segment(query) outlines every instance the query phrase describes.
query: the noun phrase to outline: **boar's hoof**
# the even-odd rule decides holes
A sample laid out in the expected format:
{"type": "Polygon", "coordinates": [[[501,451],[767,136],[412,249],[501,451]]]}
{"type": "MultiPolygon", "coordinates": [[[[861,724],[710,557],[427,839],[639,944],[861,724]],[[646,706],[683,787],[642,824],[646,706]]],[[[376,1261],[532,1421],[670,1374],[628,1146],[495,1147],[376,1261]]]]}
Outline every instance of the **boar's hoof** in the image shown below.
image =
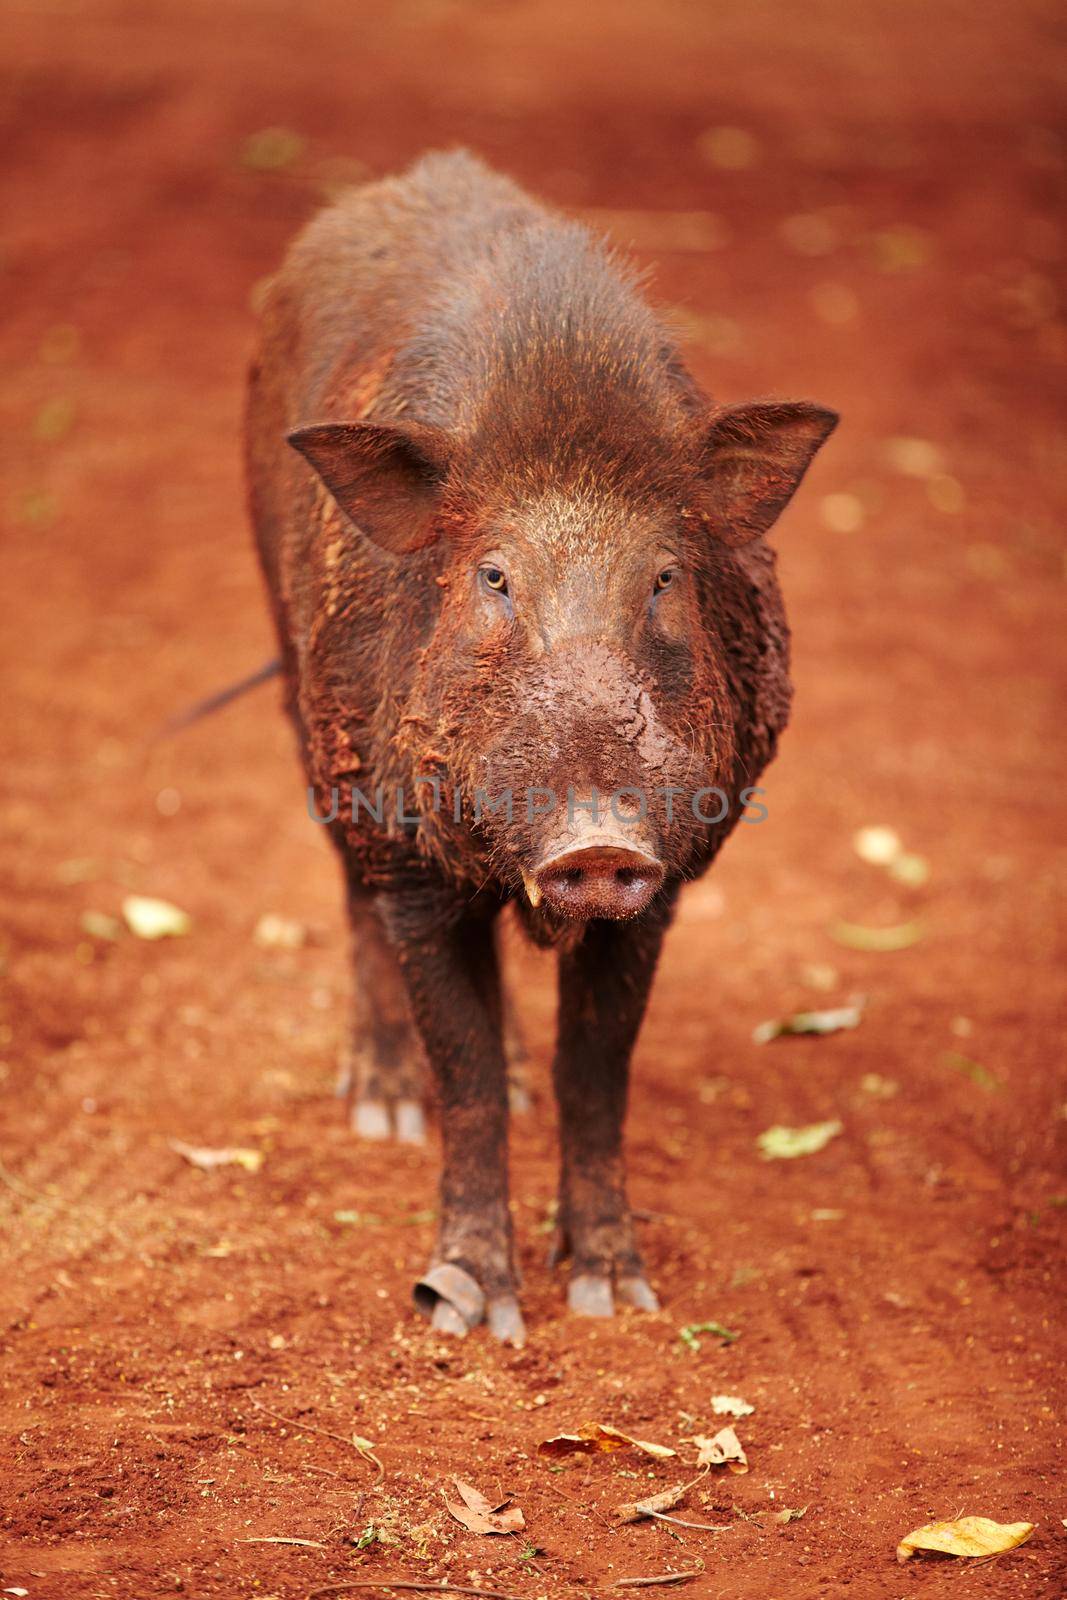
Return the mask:
{"type": "Polygon", "coordinates": [[[460,1312],[448,1301],[440,1299],[435,1306],[431,1318],[431,1325],[435,1331],[458,1337],[464,1337],[470,1329],[460,1312]]]}
{"type": "Polygon", "coordinates": [[[490,1333],[501,1342],[510,1343],[513,1347],[520,1348],[525,1344],[525,1326],[517,1299],[513,1296],[503,1296],[490,1302],[488,1310],[488,1324],[490,1333]]]}
{"type": "Polygon", "coordinates": [[[374,1140],[388,1139],[392,1133],[388,1107],[384,1101],[374,1100],[358,1100],[352,1107],[351,1120],[353,1131],[363,1138],[374,1140]]]}
{"type": "Polygon", "coordinates": [[[618,1278],[616,1285],[616,1295],[622,1303],[642,1311],[655,1312],[661,1310],[658,1298],[646,1279],[638,1275],[618,1278]]]}
{"type": "Polygon", "coordinates": [[[419,1101],[404,1099],[396,1101],[394,1113],[396,1138],[399,1142],[416,1145],[425,1144],[427,1135],[425,1115],[419,1101]]]}
{"type": "Polygon", "coordinates": [[[414,1286],[415,1307],[431,1320],[436,1329],[462,1335],[482,1321],[485,1315],[486,1297],[477,1281],[462,1268],[452,1263],[439,1263],[431,1268],[414,1286]]]}
{"type": "Polygon", "coordinates": [[[499,1340],[520,1348],[525,1342],[525,1327],[517,1299],[511,1294],[499,1295],[487,1303],[485,1294],[473,1277],[462,1268],[452,1263],[438,1263],[415,1284],[414,1297],[417,1309],[429,1318],[435,1331],[461,1336],[486,1319],[491,1334],[499,1340]]]}
{"type": "Polygon", "coordinates": [[[610,1278],[580,1272],[571,1278],[568,1290],[568,1304],[571,1311],[578,1315],[589,1317],[608,1318],[614,1315],[614,1302],[610,1278]]]}
{"type": "Polygon", "coordinates": [[[614,1316],[616,1297],[621,1304],[645,1311],[659,1311],[659,1301],[646,1279],[636,1274],[618,1278],[613,1291],[610,1277],[591,1273],[577,1273],[571,1278],[568,1290],[568,1304],[570,1311],[579,1316],[604,1318],[614,1316]]]}
{"type": "Polygon", "coordinates": [[[507,1088],[509,1109],[512,1114],[523,1116],[529,1113],[532,1109],[532,1100],[525,1081],[512,1071],[509,1071],[507,1088]]]}
{"type": "Polygon", "coordinates": [[[401,1143],[420,1145],[426,1143],[426,1121],[421,1105],[416,1101],[408,1099],[397,1100],[391,1109],[386,1101],[378,1099],[359,1099],[353,1103],[351,1111],[351,1127],[359,1137],[379,1142],[394,1137],[401,1143]]]}

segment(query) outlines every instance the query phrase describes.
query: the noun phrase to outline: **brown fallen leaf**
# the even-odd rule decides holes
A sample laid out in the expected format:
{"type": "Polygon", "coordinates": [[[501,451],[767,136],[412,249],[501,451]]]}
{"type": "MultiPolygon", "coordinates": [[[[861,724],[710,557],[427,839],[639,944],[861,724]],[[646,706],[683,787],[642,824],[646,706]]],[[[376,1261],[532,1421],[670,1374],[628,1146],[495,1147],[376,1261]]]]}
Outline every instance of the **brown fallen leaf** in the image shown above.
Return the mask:
{"type": "Polygon", "coordinates": [[[453,1501],[442,1491],[446,1505],[451,1515],[471,1532],[484,1535],[506,1535],[516,1532],[525,1526],[525,1521],[521,1508],[509,1506],[506,1500],[495,1507],[474,1487],[457,1478],[453,1480],[461,1501],[453,1501]]]}
{"type": "Polygon", "coordinates": [[[209,1171],[227,1165],[238,1165],[248,1172],[255,1173],[260,1170],[264,1157],[262,1152],[254,1149],[238,1147],[212,1148],[191,1146],[178,1139],[170,1139],[168,1143],[172,1149],[190,1164],[202,1170],[209,1171]]]}
{"type": "Polygon", "coordinates": [[[732,1426],[726,1426],[710,1437],[698,1435],[692,1437],[691,1442],[697,1446],[698,1452],[697,1466],[708,1467],[725,1465],[734,1473],[747,1473],[749,1469],[747,1457],[736,1432],[732,1426]]]}
{"type": "Polygon", "coordinates": [[[964,1517],[955,1520],[926,1525],[913,1531],[897,1547],[897,1561],[903,1563],[918,1551],[933,1552],[952,1556],[980,1558],[994,1556],[1018,1547],[1031,1537],[1036,1525],[1026,1522],[1003,1525],[985,1517],[964,1517]]]}
{"type": "Polygon", "coordinates": [[[538,1445],[538,1454],[556,1457],[579,1453],[612,1452],[627,1448],[634,1448],[656,1459],[666,1459],[676,1456],[676,1450],[651,1442],[635,1438],[610,1425],[589,1422],[583,1423],[576,1434],[560,1434],[538,1445]]]}

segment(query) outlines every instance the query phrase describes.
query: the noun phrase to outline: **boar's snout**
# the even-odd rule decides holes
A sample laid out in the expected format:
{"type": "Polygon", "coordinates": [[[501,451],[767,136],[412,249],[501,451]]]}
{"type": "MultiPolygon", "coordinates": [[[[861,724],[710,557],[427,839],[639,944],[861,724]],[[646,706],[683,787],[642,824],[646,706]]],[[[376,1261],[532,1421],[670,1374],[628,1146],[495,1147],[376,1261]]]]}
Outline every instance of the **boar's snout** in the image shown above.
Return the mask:
{"type": "Polygon", "coordinates": [[[532,899],[541,899],[556,912],[574,919],[604,918],[618,920],[634,917],[645,909],[663,881],[665,869],[659,860],[625,840],[610,834],[570,845],[542,862],[527,882],[532,899]]]}

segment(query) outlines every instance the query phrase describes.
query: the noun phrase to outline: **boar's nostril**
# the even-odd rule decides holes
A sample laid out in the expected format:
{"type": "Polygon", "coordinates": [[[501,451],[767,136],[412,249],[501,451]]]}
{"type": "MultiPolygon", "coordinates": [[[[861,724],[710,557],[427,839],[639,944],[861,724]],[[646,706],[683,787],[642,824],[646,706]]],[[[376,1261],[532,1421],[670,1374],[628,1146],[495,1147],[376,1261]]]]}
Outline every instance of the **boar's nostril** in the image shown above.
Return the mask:
{"type": "Polygon", "coordinates": [[[576,919],[604,918],[621,919],[632,917],[643,911],[661,884],[664,875],[661,863],[649,854],[622,846],[597,845],[570,849],[542,864],[533,877],[541,898],[557,912],[576,919]]]}

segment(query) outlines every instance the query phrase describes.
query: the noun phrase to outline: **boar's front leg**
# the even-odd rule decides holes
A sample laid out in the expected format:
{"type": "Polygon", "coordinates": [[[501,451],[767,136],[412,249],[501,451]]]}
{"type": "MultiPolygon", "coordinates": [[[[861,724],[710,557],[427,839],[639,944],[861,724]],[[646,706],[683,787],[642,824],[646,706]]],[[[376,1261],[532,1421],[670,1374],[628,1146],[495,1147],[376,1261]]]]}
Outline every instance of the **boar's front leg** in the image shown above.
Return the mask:
{"type": "Polygon", "coordinates": [[[430,1267],[415,1289],[415,1302],[439,1330],[462,1335],[485,1319],[495,1337],[521,1345],[525,1332],[516,1294],[507,1179],[507,1078],[501,1026],[500,986],[491,908],[457,908],[455,901],[429,891],[379,896],[379,908],[405,978],[411,1009],[438,1087],[443,1150],[438,1241],[430,1267]]]}
{"type": "Polygon", "coordinates": [[[669,913],[663,910],[633,923],[593,921],[578,946],[561,956],[559,1030],[553,1074],[560,1115],[561,1176],[556,1248],[552,1259],[573,1258],[568,1300],[571,1311],[588,1316],[612,1316],[615,1298],[644,1310],[658,1310],[658,1301],[645,1277],[626,1194],[622,1146],[630,1056],[644,1014],[669,913]]]}

